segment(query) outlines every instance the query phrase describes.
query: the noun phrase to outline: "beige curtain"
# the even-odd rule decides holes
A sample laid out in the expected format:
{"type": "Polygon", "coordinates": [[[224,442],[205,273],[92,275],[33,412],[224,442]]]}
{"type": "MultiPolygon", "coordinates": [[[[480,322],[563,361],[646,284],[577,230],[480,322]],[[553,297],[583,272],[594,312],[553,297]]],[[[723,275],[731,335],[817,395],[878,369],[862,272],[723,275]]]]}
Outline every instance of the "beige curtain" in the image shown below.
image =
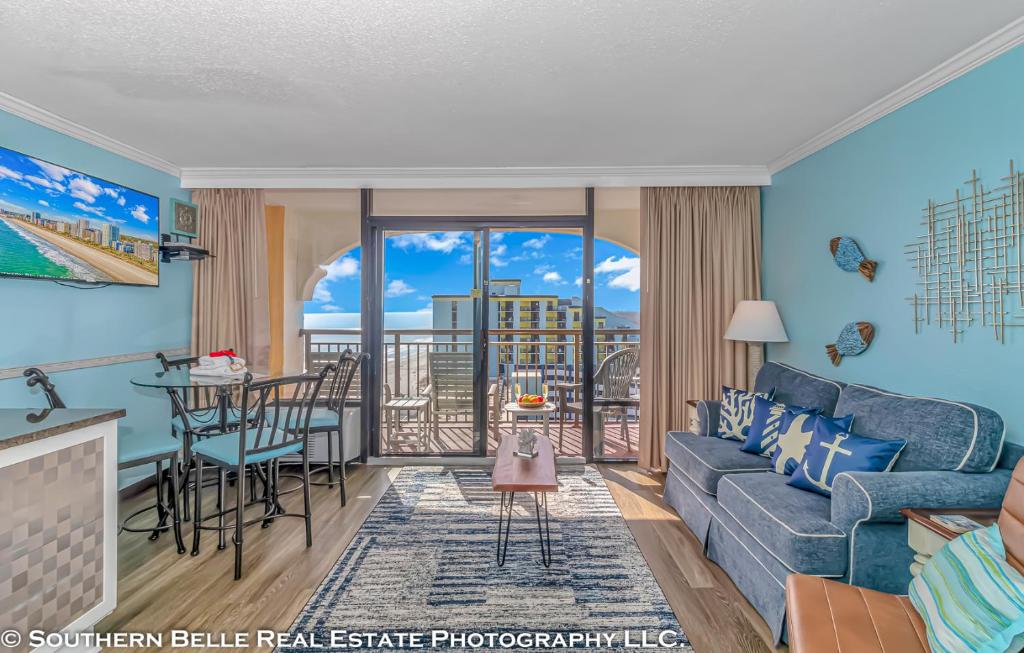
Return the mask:
{"type": "Polygon", "coordinates": [[[267,254],[263,190],[250,189],[201,189],[193,193],[193,200],[200,208],[199,244],[215,255],[196,264],[193,273],[193,301],[191,349],[194,356],[229,347],[245,359],[250,370],[264,373],[268,370],[270,346],[267,254]]]}
{"type": "Polygon", "coordinates": [[[665,470],[664,437],[669,430],[686,430],[686,399],[720,398],[720,386],[749,387],[746,344],[724,341],[723,336],[736,304],[743,299],[760,299],[760,190],[755,187],[680,188],[644,188],[641,245],[641,408],[639,464],[650,469],[665,470]]]}

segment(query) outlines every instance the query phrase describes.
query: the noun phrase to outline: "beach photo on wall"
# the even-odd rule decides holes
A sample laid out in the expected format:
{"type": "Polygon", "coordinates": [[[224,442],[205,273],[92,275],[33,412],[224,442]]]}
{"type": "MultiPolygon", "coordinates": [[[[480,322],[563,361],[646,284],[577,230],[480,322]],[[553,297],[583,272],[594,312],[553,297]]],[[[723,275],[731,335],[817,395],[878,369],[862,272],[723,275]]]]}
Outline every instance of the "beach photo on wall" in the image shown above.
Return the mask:
{"type": "Polygon", "coordinates": [[[154,196],[20,153],[0,147],[0,276],[154,286],[158,285],[159,199],[154,196]]]}

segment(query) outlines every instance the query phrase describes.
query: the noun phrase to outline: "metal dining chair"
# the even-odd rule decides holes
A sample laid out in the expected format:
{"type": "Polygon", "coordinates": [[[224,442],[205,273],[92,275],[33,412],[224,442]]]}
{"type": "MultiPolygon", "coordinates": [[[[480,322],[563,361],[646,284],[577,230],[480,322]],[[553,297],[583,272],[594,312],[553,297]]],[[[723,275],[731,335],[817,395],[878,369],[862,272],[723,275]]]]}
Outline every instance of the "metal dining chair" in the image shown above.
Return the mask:
{"type": "Polygon", "coordinates": [[[261,522],[265,528],[278,517],[301,517],[305,520],[306,546],[312,546],[312,533],[308,449],[306,445],[313,408],[325,378],[337,367],[331,362],[318,374],[310,374],[255,381],[247,373],[241,396],[241,415],[255,414],[258,418],[241,420],[238,431],[194,442],[192,452],[196,475],[192,556],[198,555],[202,530],[214,530],[219,532],[219,548],[225,548],[226,531],[234,530],[235,567],[234,578],[240,580],[242,572],[243,528],[261,522]],[[280,457],[301,452],[304,513],[287,513],[279,503],[280,457]],[[263,496],[245,502],[244,483],[237,482],[233,524],[225,526],[225,517],[230,511],[224,507],[227,473],[234,472],[239,480],[244,477],[246,466],[264,467],[264,473],[260,475],[264,485],[263,496]],[[218,509],[215,514],[202,517],[203,474],[206,466],[218,467],[218,509]],[[244,512],[247,505],[263,504],[264,512],[254,519],[246,520],[244,512]],[[204,522],[217,518],[217,525],[208,525],[204,522]]]}
{"type": "MultiPolygon", "coordinates": [[[[121,522],[119,532],[150,533],[150,540],[156,540],[162,532],[171,529],[174,535],[178,554],[186,553],[181,533],[177,499],[179,486],[178,466],[180,442],[170,434],[164,433],[134,432],[125,437],[119,430],[117,450],[118,470],[126,469],[154,462],[156,470],[156,502],[125,517],[121,522]],[[151,510],[157,510],[157,524],[151,527],[134,527],[129,525],[133,519],[151,510]],[[163,466],[164,460],[169,463],[170,474],[165,477],[163,466]],[[164,482],[169,485],[165,494],[164,482]],[[169,517],[172,523],[167,523],[169,517]]],[[[23,371],[28,388],[40,386],[51,409],[65,409],[66,405],[47,375],[38,368],[29,368],[23,371]]]]}
{"type": "Polygon", "coordinates": [[[310,474],[327,472],[328,481],[311,481],[312,485],[325,485],[332,488],[335,484],[334,467],[334,440],[331,436],[336,432],[339,468],[339,476],[338,481],[341,506],[346,506],[347,500],[344,437],[344,413],[346,402],[356,374],[361,368],[363,361],[368,359],[369,355],[365,353],[356,354],[347,348],[340,356],[334,365],[335,369],[328,375],[329,383],[324,406],[315,406],[312,410],[309,425],[309,435],[324,433],[327,439],[328,461],[325,466],[312,470],[310,474]]]}

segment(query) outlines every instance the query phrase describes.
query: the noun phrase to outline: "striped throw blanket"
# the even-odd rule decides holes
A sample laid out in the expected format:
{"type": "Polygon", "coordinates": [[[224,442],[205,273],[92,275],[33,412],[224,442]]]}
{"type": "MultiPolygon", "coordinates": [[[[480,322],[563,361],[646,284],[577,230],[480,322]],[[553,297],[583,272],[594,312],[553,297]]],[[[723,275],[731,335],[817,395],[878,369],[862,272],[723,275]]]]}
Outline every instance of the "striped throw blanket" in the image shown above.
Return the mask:
{"type": "Polygon", "coordinates": [[[931,650],[936,653],[969,652],[1003,653],[1020,651],[1024,646],[1024,577],[1008,563],[998,526],[994,525],[961,536],[951,541],[926,563],[921,572],[909,585],[909,598],[926,624],[931,650]]]}

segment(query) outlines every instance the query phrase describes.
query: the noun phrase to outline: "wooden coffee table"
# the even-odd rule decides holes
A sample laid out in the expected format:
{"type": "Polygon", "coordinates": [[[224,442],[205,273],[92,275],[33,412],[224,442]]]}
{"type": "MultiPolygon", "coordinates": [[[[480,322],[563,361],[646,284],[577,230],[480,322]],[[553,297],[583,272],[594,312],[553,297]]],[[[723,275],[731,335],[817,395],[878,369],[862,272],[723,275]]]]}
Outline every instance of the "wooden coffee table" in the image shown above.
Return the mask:
{"type": "Polygon", "coordinates": [[[543,565],[548,568],[551,563],[551,547],[549,519],[546,496],[548,492],[558,492],[558,487],[553,446],[547,437],[538,436],[536,444],[537,457],[523,458],[514,455],[518,440],[516,436],[508,435],[503,437],[495,455],[495,463],[492,473],[492,491],[501,492],[498,539],[497,562],[499,567],[504,565],[507,552],[515,493],[520,492],[532,492],[534,496],[535,511],[543,565]],[[543,528],[541,522],[541,509],[545,515],[543,528]]]}

